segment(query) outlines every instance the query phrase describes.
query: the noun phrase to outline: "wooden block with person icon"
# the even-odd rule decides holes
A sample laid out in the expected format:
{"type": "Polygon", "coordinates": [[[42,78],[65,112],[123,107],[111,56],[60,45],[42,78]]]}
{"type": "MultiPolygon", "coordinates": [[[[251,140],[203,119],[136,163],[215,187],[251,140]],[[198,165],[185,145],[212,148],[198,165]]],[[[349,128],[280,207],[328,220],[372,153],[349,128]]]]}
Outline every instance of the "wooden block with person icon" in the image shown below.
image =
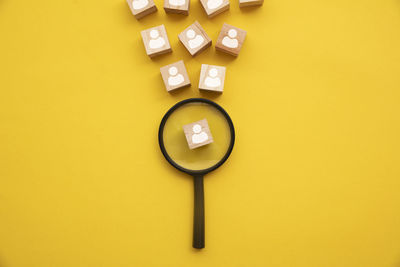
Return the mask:
{"type": "Polygon", "coordinates": [[[140,19],[145,16],[155,12],[157,11],[157,8],[153,0],[127,0],[127,2],[130,8],[132,13],[135,17],[136,19],[140,19]]]}
{"type": "Polygon", "coordinates": [[[224,88],[224,84],[226,72],[226,68],[225,67],[212,65],[202,64],[201,69],[199,84],[199,89],[201,90],[212,91],[222,93],[224,88]]]}
{"type": "Polygon", "coordinates": [[[239,0],[239,7],[243,7],[254,6],[258,6],[263,5],[264,1],[265,0],[239,0]]]}
{"type": "Polygon", "coordinates": [[[166,13],[172,13],[186,15],[186,16],[189,15],[190,1],[191,0],[164,0],[164,9],[166,13]]]}
{"type": "Polygon", "coordinates": [[[229,10],[230,6],[230,4],[229,0],[200,0],[201,3],[203,8],[205,11],[208,17],[211,18],[225,11],[229,10]]]}
{"type": "Polygon", "coordinates": [[[222,51],[229,54],[234,56],[238,56],[241,49],[246,36],[246,31],[225,23],[222,28],[216,44],[215,46],[217,50],[222,51]]]}
{"type": "Polygon", "coordinates": [[[142,31],[141,34],[146,51],[147,55],[152,58],[153,57],[163,54],[167,53],[172,52],[172,51],[168,38],[166,30],[164,25],[162,25],[147,29],[142,31]]]}
{"type": "Polygon", "coordinates": [[[188,74],[183,61],[181,61],[183,60],[179,61],[163,67],[160,70],[166,89],[168,92],[174,90],[189,86],[191,85],[188,74]]]}
{"type": "Polygon", "coordinates": [[[184,133],[186,137],[187,142],[190,149],[194,149],[200,147],[213,143],[213,138],[211,134],[210,128],[206,119],[202,119],[202,120],[191,123],[183,126],[184,133]]]}
{"type": "Polygon", "coordinates": [[[209,37],[205,31],[197,21],[195,21],[195,22],[178,35],[178,37],[181,42],[192,56],[194,56],[198,54],[207,48],[211,46],[212,42],[211,38],[209,37]]]}

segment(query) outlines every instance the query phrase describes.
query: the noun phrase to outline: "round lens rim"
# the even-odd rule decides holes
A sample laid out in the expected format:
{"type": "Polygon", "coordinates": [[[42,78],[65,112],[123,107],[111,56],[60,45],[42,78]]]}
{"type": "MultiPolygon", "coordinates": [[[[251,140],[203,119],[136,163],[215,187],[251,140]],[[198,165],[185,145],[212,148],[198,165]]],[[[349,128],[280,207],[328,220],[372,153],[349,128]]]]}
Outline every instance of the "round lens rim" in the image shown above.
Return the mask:
{"type": "Polygon", "coordinates": [[[158,135],[158,139],[160,148],[163,155],[170,164],[177,169],[185,173],[192,175],[204,175],[216,169],[222,165],[229,157],[233,149],[235,141],[235,131],[233,123],[230,117],[226,111],[219,105],[213,101],[203,98],[190,98],[181,101],[177,103],[169,109],[162,119],[159,128],[158,135]],[[228,123],[230,130],[231,140],[228,149],[226,153],[219,162],[209,168],[201,170],[195,170],[187,169],[183,167],[178,164],[170,157],[165,148],[163,137],[164,128],[167,121],[171,114],[180,107],[189,103],[205,103],[210,105],[216,108],[224,116],[228,123]]]}

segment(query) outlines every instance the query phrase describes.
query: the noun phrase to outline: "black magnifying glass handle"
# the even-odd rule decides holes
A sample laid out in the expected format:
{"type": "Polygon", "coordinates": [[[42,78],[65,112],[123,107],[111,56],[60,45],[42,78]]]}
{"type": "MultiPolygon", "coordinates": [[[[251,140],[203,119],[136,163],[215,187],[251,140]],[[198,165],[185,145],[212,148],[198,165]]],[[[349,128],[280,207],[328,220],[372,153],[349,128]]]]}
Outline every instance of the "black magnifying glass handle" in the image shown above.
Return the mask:
{"type": "Polygon", "coordinates": [[[194,175],[194,210],[193,233],[193,247],[198,249],[205,248],[205,229],[204,206],[204,180],[203,175],[194,175]]]}

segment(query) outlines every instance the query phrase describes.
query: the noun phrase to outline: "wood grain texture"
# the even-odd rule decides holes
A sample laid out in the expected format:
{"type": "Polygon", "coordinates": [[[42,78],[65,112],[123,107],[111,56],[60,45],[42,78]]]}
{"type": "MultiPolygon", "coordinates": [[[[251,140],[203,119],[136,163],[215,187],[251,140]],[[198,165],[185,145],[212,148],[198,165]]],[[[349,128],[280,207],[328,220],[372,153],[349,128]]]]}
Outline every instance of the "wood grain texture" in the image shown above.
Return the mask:
{"type": "Polygon", "coordinates": [[[201,69],[199,84],[199,89],[202,90],[217,92],[222,93],[224,88],[225,79],[226,73],[226,67],[212,65],[202,64],[201,69]],[[213,80],[218,80],[220,81],[220,85],[216,86],[211,86],[213,80]],[[216,72],[216,75],[213,75],[212,72],[216,72]],[[207,81],[210,79],[211,83],[207,81]]]}
{"type": "Polygon", "coordinates": [[[178,35],[178,37],[181,42],[192,56],[196,56],[197,55],[212,45],[212,41],[210,37],[207,34],[198,21],[195,21],[195,22],[178,35]],[[196,47],[191,47],[190,42],[192,42],[195,38],[199,38],[196,36],[201,36],[204,40],[202,44],[200,46],[196,47]],[[195,37],[190,39],[188,36],[188,31],[192,29],[195,33],[195,37]]]}
{"type": "Polygon", "coordinates": [[[230,1],[228,0],[222,0],[220,5],[217,7],[213,6],[211,3],[219,0],[200,0],[200,2],[202,6],[208,17],[208,18],[212,18],[221,13],[230,9],[230,1]]]}
{"type": "Polygon", "coordinates": [[[239,7],[242,7],[257,6],[263,5],[264,1],[265,0],[239,0],[239,7]]]}
{"type": "Polygon", "coordinates": [[[186,16],[189,15],[190,4],[190,0],[168,0],[164,0],[164,10],[168,13],[172,13],[186,15],[186,16]],[[175,3],[177,3],[177,1],[185,1],[183,2],[185,3],[177,5],[173,2],[176,1],[175,3]]]}

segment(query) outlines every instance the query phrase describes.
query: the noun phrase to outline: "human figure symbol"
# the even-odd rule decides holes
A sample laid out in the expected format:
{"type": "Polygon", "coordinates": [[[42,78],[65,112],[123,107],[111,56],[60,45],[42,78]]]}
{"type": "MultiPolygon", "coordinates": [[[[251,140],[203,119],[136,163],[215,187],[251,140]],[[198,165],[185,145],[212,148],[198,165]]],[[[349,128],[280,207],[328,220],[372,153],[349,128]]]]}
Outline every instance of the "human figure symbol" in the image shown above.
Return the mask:
{"type": "Polygon", "coordinates": [[[186,33],[187,38],[189,39],[188,43],[190,48],[193,49],[200,47],[204,42],[204,37],[199,34],[196,35],[196,33],[193,29],[189,29],[186,33]]]}
{"type": "Polygon", "coordinates": [[[171,86],[176,86],[182,84],[184,82],[184,78],[182,74],[178,73],[178,69],[175,67],[170,67],[168,71],[170,75],[170,77],[168,79],[168,84],[171,86]]]}
{"type": "Polygon", "coordinates": [[[222,41],[222,44],[227,47],[230,48],[237,48],[239,44],[237,38],[236,40],[237,34],[237,30],[233,29],[230,29],[228,32],[228,36],[225,36],[222,41]]]}
{"type": "Polygon", "coordinates": [[[223,1],[224,0],[208,0],[207,3],[207,5],[208,9],[212,9],[210,10],[216,9],[222,5],[223,1]]]}
{"type": "Polygon", "coordinates": [[[132,3],[132,5],[133,9],[137,10],[141,9],[145,7],[149,4],[148,0],[133,0],[132,3]]]}
{"type": "Polygon", "coordinates": [[[155,29],[154,29],[150,31],[150,36],[151,40],[149,42],[149,47],[152,49],[157,49],[163,47],[166,43],[163,37],[161,37],[159,31],[155,29]]]}
{"type": "Polygon", "coordinates": [[[221,86],[221,79],[218,77],[217,77],[219,73],[217,69],[215,68],[211,68],[209,71],[208,75],[205,80],[204,83],[207,87],[209,87],[213,88],[221,86]]]}
{"type": "Polygon", "coordinates": [[[194,134],[192,136],[192,143],[195,144],[199,144],[204,142],[208,140],[209,138],[207,134],[203,130],[202,132],[202,128],[200,124],[195,124],[192,129],[194,134]]]}

